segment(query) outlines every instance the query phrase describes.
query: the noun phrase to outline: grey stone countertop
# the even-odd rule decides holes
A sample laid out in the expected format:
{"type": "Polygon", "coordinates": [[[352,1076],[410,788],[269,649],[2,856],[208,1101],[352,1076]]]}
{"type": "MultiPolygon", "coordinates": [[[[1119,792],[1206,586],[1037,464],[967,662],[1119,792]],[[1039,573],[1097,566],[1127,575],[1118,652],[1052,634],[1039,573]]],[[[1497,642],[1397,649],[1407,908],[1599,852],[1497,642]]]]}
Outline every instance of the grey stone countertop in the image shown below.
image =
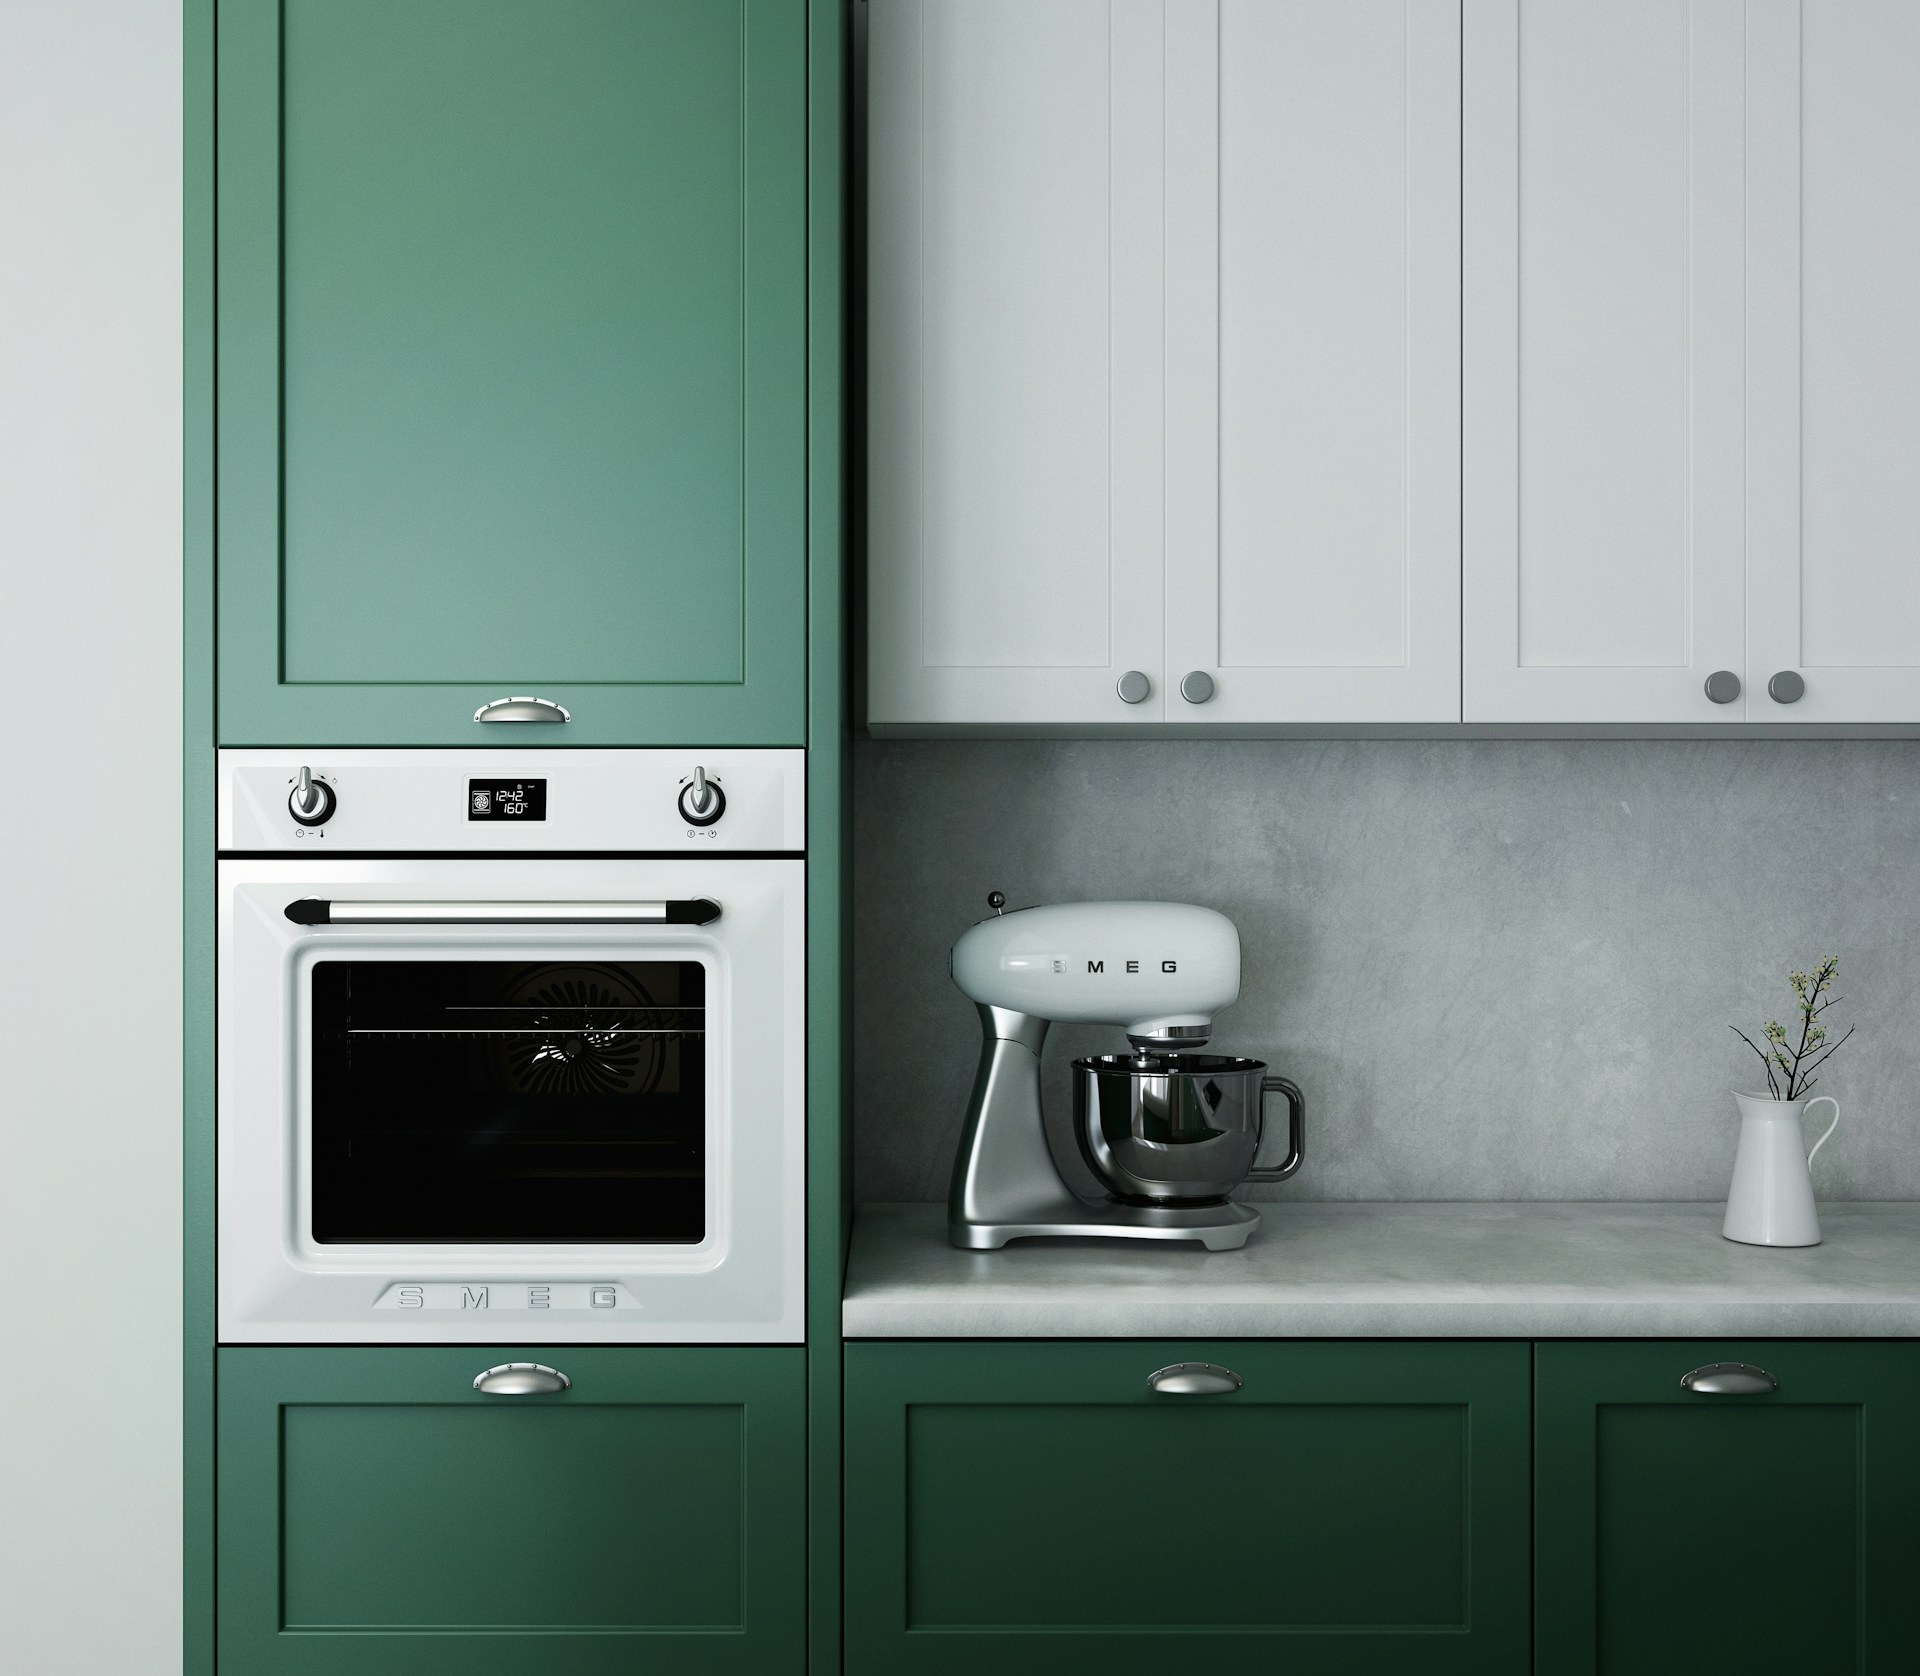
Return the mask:
{"type": "Polygon", "coordinates": [[[1756,1248],[1723,1240],[1719,1203],[1373,1203],[1284,1201],[1260,1205],[1264,1224],[1240,1252],[1207,1253],[1198,1246],[1097,1239],[1020,1241],[993,1252],[959,1251],[946,1243],[944,1204],[869,1204],[856,1211],[843,1313],[850,1338],[1125,1337],[1920,1337],[1920,1203],[1822,1203],[1823,1245],[1799,1249],[1756,1248]]]}

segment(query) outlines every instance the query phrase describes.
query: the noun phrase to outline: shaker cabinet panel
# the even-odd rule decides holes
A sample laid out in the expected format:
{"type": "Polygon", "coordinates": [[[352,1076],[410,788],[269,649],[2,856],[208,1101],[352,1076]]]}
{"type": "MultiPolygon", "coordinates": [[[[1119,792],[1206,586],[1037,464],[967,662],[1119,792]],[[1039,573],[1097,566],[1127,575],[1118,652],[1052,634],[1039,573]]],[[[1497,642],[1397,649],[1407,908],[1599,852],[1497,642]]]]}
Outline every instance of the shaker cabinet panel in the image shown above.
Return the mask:
{"type": "Polygon", "coordinates": [[[1708,699],[1705,679],[1717,670],[1743,674],[1743,47],[1740,0],[1619,0],[1604,6],[1568,6],[1549,0],[1466,0],[1464,56],[1464,719],[1470,722],[1711,722],[1741,719],[1741,708],[1708,699]]]}
{"type": "Polygon", "coordinates": [[[1172,723],[1184,729],[1463,722],[1487,726],[1920,725],[1920,329],[1909,277],[1920,261],[1920,127],[1910,94],[1920,21],[1906,0],[1145,0],[873,0],[869,65],[869,722],[881,731],[1172,723]]]}
{"type": "Polygon", "coordinates": [[[804,1504],[803,1353],[799,1351],[567,1348],[231,1349],[219,1353],[219,1668],[249,1676],[483,1676],[545,1666],[610,1676],[643,1668],[664,1676],[760,1676],[803,1667],[804,1504]],[[559,1394],[486,1396],[472,1389],[475,1374],[507,1360],[548,1363],[574,1381],[559,1394]]]}
{"type": "Polygon", "coordinates": [[[1544,1343],[1535,1348],[1536,1671],[1545,1676],[1693,1676],[1705,1669],[1771,1668],[1808,1676],[1907,1672],[1920,1631],[1920,1600],[1911,1586],[1920,1551],[1910,1512],[1920,1492],[1920,1344],[1800,1341],[1781,1343],[1544,1343]],[[1681,1385],[1682,1376],[1711,1363],[1759,1366],[1779,1385],[1755,1394],[1702,1394],[1681,1385]]]}
{"type": "Polygon", "coordinates": [[[868,325],[869,714],[879,723],[1157,720],[1163,709],[1160,613],[1163,167],[1160,5],[1080,0],[874,0],[869,8],[868,325]]]}
{"type": "Polygon", "coordinates": [[[1749,720],[1819,723],[1914,722],[1920,718],[1920,370],[1920,318],[1913,305],[1913,276],[1920,263],[1920,128],[1911,88],[1920,57],[1920,13],[1904,0],[1758,0],[1748,7],[1749,429],[1749,720]],[[1800,680],[1784,684],[1777,700],[1767,684],[1782,671],[1800,680]]]}
{"type": "Polygon", "coordinates": [[[1443,0],[872,0],[868,70],[869,720],[878,727],[1458,720],[1458,3],[1443,0]]]}
{"type": "Polygon", "coordinates": [[[985,1667],[1014,1676],[1147,1676],[1213,1662],[1293,1672],[1523,1673],[1527,1668],[1527,1346],[1521,1345],[1095,1342],[848,1344],[846,1352],[846,1667],[851,1676],[971,1676],[985,1667]],[[1245,1379],[1241,1389],[1218,1395],[1161,1395],[1147,1384],[1153,1371],[1186,1360],[1226,1366],[1245,1379]]]}
{"type": "Polygon", "coordinates": [[[1167,630],[1170,718],[1184,722],[1459,721],[1459,8],[1456,0],[1201,0],[1168,6],[1168,487],[1167,630]],[[1192,694],[1181,683],[1193,671],[1206,678],[1192,694]]]}
{"type": "Polygon", "coordinates": [[[219,730],[223,744],[499,744],[699,742],[796,745],[804,739],[806,0],[581,0],[549,7],[498,0],[232,0],[218,7],[218,446],[219,730]],[[473,720],[481,703],[530,693],[571,710],[566,726],[490,728],[473,720]]]}

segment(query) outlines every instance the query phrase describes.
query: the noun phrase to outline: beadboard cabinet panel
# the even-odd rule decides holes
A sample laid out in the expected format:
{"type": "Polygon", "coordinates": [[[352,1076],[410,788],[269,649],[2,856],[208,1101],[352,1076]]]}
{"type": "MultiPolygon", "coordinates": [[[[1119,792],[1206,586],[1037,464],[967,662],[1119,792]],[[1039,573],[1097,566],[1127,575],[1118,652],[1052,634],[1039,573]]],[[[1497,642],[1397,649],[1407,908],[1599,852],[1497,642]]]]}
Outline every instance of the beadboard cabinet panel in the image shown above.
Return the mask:
{"type": "Polygon", "coordinates": [[[750,1676],[802,1668],[805,1564],[804,1354],[796,1349],[236,1348],[218,1354],[219,1668],[255,1676],[480,1676],[545,1666],[609,1676],[643,1667],[662,1676],[750,1676]],[[488,1397],[471,1388],[475,1374],[502,1361],[542,1361],[569,1374],[573,1387],[555,1395],[488,1397]]]}
{"type": "Polygon", "coordinates": [[[1704,694],[1708,673],[1743,670],[1743,38],[1739,0],[1623,0],[1600,8],[1531,0],[1465,0],[1464,269],[1464,719],[1470,722],[1715,722],[1741,718],[1704,694]]]}
{"type": "Polygon", "coordinates": [[[498,697],[536,692],[572,709],[569,725],[513,729],[515,744],[800,743],[803,739],[805,523],[805,0],[574,0],[553,8],[480,0],[232,0],[218,8],[218,525],[220,742],[234,744],[498,744],[473,711],[498,697]]]}
{"type": "Polygon", "coordinates": [[[1808,1676],[1888,1676],[1911,1669],[1920,1626],[1920,1600],[1910,1584],[1920,1553],[1910,1514],[1920,1483],[1920,1346],[1911,1342],[1599,1342],[1539,1344],[1535,1351],[1536,1672],[1541,1676],[1693,1676],[1705,1669],[1773,1668],[1808,1676]],[[1680,1385],[1684,1373],[1718,1361],[1756,1364],[1778,1379],[1778,1390],[1752,1395],[1703,1395],[1680,1385]]]}
{"type": "Polygon", "coordinates": [[[1168,7],[1168,715],[1183,722],[1457,721],[1459,717],[1459,11],[1457,0],[1177,0],[1168,7]],[[1193,670],[1210,677],[1214,690],[1196,703],[1178,685],[1193,670]]]}
{"type": "Polygon", "coordinates": [[[1758,0],[1748,8],[1749,474],[1749,719],[1814,723],[1911,722],[1920,717],[1920,352],[1920,316],[1914,308],[1913,275],[1920,270],[1920,128],[1912,91],[1920,59],[1920,12],[1902,0],[1758,0]],[[1805,694],[1789,705],[1770,698],[1766,684],[1781,670],[1800,675],[1805,694]]]}
{"type": "Polygon", "coordinates": [[[883,722],[1140,720],[1161,714],[1162,20],[1158,0],[874,0],[870,8],[868,230],[870,712],[883,722]],[[1115,688],[1127,670],[1147,676],[1150,695],[1129,705],[1115,688]]]}
{"type": "Polygon", "coordinates": [[[846,1568],[848,1676],[1149,1676],[1208,1663],[1319,1676],[1404,1672],[1518,1676],[1527,1669],[1528,1346],[1515,1344],[1101,1341],[851,1343],[846,1347],[846,1568]],[[1226,1365],[1245,1379],[1243,1388],[1213,1396],[1160,1395],[1147,1384],[1153,1370],[1184,1360],[1226,1365]]]}

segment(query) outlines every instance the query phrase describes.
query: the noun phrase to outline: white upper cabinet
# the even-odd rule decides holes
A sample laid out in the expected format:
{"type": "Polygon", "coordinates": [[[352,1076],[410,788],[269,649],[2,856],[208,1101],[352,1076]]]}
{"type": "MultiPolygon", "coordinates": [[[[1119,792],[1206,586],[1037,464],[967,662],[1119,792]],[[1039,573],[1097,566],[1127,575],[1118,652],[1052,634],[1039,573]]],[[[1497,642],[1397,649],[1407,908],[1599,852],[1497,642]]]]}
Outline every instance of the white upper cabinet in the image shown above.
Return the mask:
{"type": "Polygon", "coordinates": [[[1704,688],[1716,670],[1743,678],[1742,0],[1466,0],[1464,58],[1464,718],[1470,722],[1709,722],[1741,719],[1740,703],[1715,704],[1704,688]]]}
{"type": "Polygon", "coordinates": [[[1459,10],[1457,0],[1171,0],[1168,5],[1167,716],[1192,723],[1459,721],[1459,10]]]}
{"type": "Polygon", "coordinates": [[[1103,0],[874,0],[869,8],[868,209],[868,391],[869,717],[874,723],[1077,724],[1161,718],[1163,598],[1163,48],[1159,5],[1103,0]]]}
{"type": "Polygon", "coordinates": [[[1454,721],[1459,719],[1458,397],[1458,0],[872,0],[869,10],[869,719],[874,725],[1454,721]]]}
{"type": "Polygon", "coordinates": [[[1466,0],[1464,116],[1464,714],[1467,722],[1920,724],[1920,121],[1920,7],[1907,0],[1466,0]]]}
{"type": "Polygon", "coordinates": [[[869,0],[869,721],[878,729],[1413,725],[1692,727],[1731,723],[1920,728],[1920,23],[1920,0],[869,0]]]}
{"type": "Polygon", "coordinates": [[[1748,720],[1837,724],[1920,721],[1920,96],[1920,5],[1906,0],[1753,0],[1747,9],[1748,470],[1748,720]],[[1780,672],[1799,679],[1804,696],[1786,706],[1769,697],[1769,681],[1780,672]]]}

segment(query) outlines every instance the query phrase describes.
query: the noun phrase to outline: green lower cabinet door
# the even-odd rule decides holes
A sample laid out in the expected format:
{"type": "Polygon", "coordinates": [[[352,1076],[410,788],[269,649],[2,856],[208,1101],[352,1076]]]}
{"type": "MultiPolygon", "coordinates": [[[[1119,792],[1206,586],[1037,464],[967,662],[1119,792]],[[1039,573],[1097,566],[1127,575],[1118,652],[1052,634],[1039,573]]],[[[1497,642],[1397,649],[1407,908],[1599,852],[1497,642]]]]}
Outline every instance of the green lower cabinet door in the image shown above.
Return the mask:
{"type": "Polygon", "coordinates": [[[853,1676],[1165,1676],[1211,1669],[1321,1673],[1502,1676],[1528,1669],[1529,1347],[1520,1343],[851,1343],[846,1350],[846,1669],[853,1676]],[[1245,1384],[1225,1394],[1157,1394],[1148,1376],[1180,1361],[1229,1367],[1245,1384]]]}
{"type": "Polygon", "coordinates": [[[589,1676],[799,1676],[804,1667],[804,1351],[793,1348],[232,1348],[220,1352],[218,1378],[218,1665],[223,1676],[490,1676],[541,1670],[589,1676]],[[543,1362],[569,1375],[572,1387],[557,1394],[485,1396],[472,1389],[476,1374],[506,1361],[543,1362]]]}
{"type": "Polygon", "coordinates": [[[1920,1666],[1920,1343],[1651,1341],[1540,1344],[1536,1352],[1536,1669],[1544,1676],[1695,1676],[1705,1671],[1769,1670],[1800,1676],[1908,1675],[1920,1666]],[[1698,1394],[1681,1383],[1690,1371],[1716,1363],[1747,1363],[1777,1378],[1779,1388],[1755,1394],[1698,1394]]]}

